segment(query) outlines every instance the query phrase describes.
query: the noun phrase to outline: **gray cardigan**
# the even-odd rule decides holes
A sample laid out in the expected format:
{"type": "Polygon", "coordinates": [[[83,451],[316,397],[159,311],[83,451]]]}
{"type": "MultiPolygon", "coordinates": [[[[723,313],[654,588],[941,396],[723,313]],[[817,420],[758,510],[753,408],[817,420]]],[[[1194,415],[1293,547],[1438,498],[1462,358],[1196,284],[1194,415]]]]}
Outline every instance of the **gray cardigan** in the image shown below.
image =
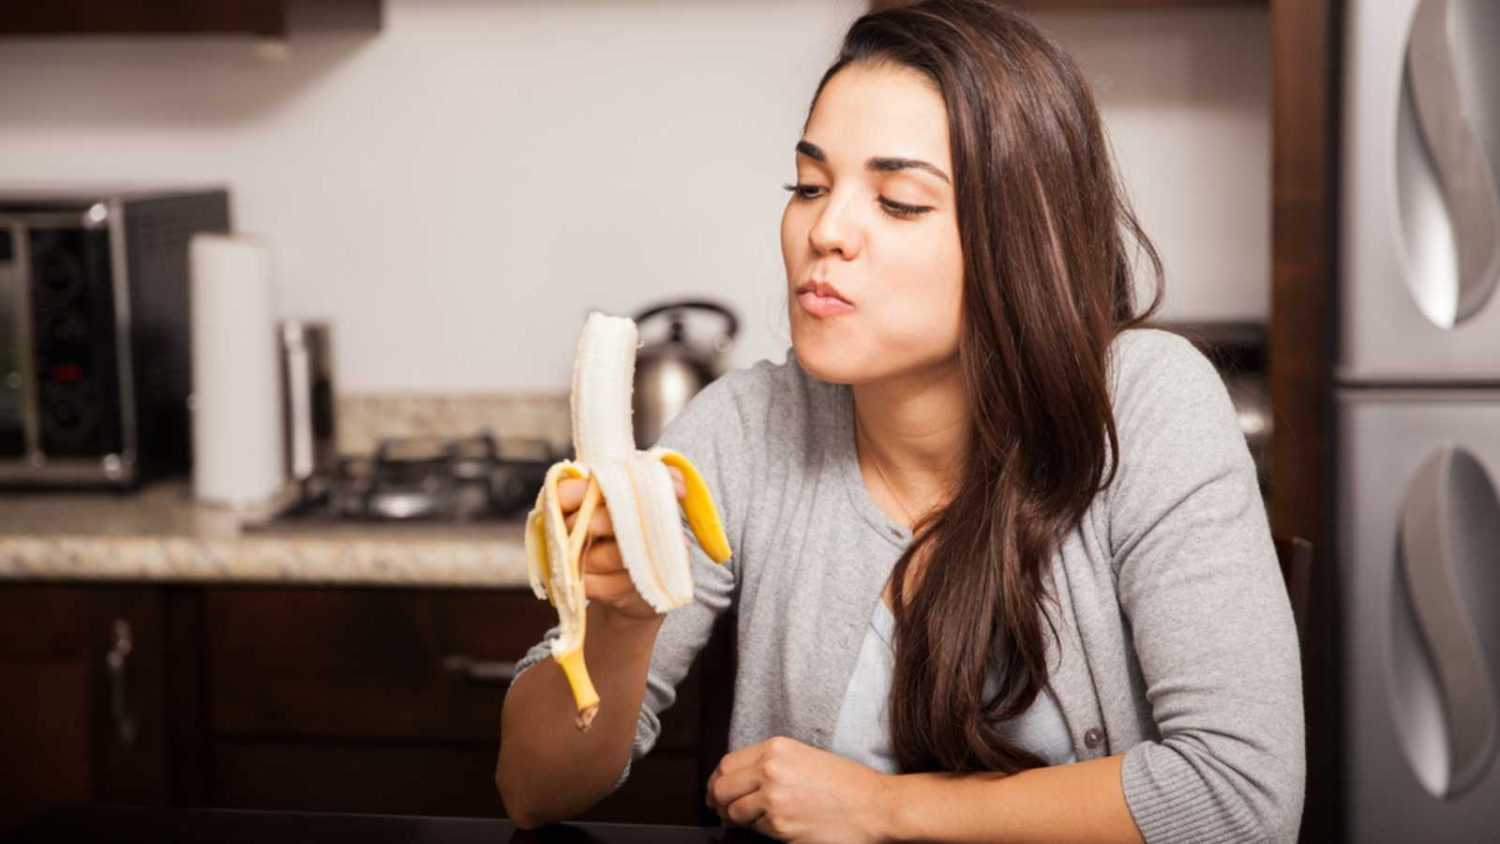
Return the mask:
{"type": "MultiPolygon", "coordinates": [[[[1119,335],[1111,350],[1112,397],[1120,441],[1120,471],[1055,554],[1050,587],[1058,602],[1057,638],[1046,637],[1051,688],[1063,711],[1079,761],[1124,752],[1122,784],[1129,809],[1147,842],[1295,841],[1303,806],[1305,767],[1300,667],[1295,629],[1250,455],[1224,384],[1211,363],[1184,338],[1156,329],[1133,329],[1119,335]]],[[[827,750],[868,620],[910,532],[884,515],[863,484],[852,436],[852,392],[806,374],[790,348],[785,363],[762,362],[726,375],[699,392],[666,429],[660,442],[692,456],[711,486],[724,516],[735,557],[720,568],[693,545],[694,603],[670,612],[657,637],[630,759],[639,759],[655,745],[660,721],[720,612],[737,605],[738,661],[729,737],[731,751],[781,734],[827,750]]],[[[555,627],[519,663],[520,672],[547,658],[555,627]]],[[[615,785],[630,775],[628,760],[615,785]]]]}

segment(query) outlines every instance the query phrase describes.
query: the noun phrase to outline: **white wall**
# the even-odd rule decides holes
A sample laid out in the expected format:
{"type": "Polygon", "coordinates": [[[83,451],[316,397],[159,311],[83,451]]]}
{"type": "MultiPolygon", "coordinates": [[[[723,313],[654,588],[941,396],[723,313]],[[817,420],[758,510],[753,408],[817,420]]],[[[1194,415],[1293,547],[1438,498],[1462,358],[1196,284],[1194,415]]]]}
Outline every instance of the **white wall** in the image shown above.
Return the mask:
{"type": "Polygon", "coordinates": [[[1103,113],[1132,203],[1166,265],[1166,296],[1162,319],[1265,319],[1269,313],[1270,269],[1270,55],[1268,10],[1261,6],[1217,8],[1037,15],[1033,18],[1075,56],[1089,78],[1103,113]]]}
{"type": "MultiPolygon", "coordinates": [[[[275,250],[279,306],[284,315],[327,317],[334,322],[339,386],[344,391],[454,392],[565,387],[580,317],[591,307],[626,314],[659,297],[712,292],[737,308],[745,324],[732,364],[780,358],[787,342],[777,228],[792,151],[813,87],[863,0],[562,0],[387,0],[387,25],[375,37],[294,38],[281,60],[247,40],[222,38],[0,39],[0,181],[215,181],[230,185],[236,228],[265,236],[275,250]]],[[[1261,318],[1268,302],[1268,25],[1263,8],[1041,16],[1093,77],[1133,199],[1168,265],[1168,318],[1261,318]]]]}

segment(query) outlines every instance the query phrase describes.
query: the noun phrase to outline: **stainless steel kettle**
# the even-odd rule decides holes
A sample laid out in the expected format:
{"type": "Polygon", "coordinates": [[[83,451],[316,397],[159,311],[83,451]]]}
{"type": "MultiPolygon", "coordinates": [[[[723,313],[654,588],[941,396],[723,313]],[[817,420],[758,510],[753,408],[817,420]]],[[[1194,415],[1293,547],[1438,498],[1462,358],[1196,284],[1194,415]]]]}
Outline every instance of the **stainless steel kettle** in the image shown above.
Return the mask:
{"type": "Polygon", "coordinates": [[[643,344],[637,353],[633,387],[633,416],[635,440],[638,448],[650,448],[656,443],[665,427],[698,391],[723,373],[727,353],[738,331],[738,319],[731,309],[720,303],[704,300],[681,300],[655,305],[642,310],[634,318],[644,339],[650,322],[663,320],[667,322],[666,337],[643,344]],[[687,334],[687,314],[693,311],[704,311],[718,315],[724,324],[717,334],[705,340],[690,341],[687,334]]]}

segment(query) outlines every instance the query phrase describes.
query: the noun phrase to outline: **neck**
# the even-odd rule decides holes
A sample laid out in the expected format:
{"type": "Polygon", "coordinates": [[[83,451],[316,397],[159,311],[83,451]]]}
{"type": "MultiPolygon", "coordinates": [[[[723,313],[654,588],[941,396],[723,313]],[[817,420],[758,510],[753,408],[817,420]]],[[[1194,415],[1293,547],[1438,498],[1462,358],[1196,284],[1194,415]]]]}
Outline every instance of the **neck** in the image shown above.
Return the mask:
{"type": "Polygon", "coordinates": [[[860,459],[873,462],[895,488],[893,493],[914,509],[930,507],[946,501],[957,486],[966,452],[970,427],[970,413],[955,360],[940,366],[852,387],[860,459]]]}

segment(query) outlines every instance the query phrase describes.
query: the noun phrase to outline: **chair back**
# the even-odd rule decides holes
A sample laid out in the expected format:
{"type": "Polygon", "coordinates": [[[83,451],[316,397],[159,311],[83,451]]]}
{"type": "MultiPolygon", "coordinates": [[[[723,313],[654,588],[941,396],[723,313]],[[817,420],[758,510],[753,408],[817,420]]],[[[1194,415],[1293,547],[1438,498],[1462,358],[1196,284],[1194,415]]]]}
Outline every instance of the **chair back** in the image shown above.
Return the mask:
{"type": "Polygon", "coordinates": [[[1300,640],[1306,643],[1309,632],[1313,547],[1311,542],[1299,536],[1277,536],[1273,538],[1283,577],[1287,590],[1300,640]]]}

